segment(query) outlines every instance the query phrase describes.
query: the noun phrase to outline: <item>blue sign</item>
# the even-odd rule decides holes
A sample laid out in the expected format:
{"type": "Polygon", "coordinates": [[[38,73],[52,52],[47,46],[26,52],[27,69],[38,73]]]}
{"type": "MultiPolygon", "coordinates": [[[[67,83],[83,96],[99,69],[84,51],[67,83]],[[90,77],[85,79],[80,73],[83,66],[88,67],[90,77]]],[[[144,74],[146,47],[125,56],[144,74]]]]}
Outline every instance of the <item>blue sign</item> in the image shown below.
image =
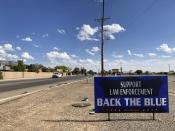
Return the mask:
{"type": "Polygon", "coordinates": [[[167,76],[133,76],[127,77],[123,76],[125,77],[96,77],[94,78],[95,98],[95,112],[98,113],[127,113],[134,112],[143,113],[141,112],[148,113],[162,113],[169,112],[168,90],[168,80],[167,76]]]}

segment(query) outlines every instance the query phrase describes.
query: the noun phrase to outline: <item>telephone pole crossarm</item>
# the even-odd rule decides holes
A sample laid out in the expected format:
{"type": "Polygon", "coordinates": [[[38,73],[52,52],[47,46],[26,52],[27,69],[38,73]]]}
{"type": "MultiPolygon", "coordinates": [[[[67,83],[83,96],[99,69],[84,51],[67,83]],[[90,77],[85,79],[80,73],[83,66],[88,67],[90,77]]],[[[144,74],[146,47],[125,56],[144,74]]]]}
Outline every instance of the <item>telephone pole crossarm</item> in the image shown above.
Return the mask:
{"type": "Polygon", "coordinates": [[[112,18],[107,17],[109,18],[99,18],[94,20],[98,22],[106,21],[112,18]]]}

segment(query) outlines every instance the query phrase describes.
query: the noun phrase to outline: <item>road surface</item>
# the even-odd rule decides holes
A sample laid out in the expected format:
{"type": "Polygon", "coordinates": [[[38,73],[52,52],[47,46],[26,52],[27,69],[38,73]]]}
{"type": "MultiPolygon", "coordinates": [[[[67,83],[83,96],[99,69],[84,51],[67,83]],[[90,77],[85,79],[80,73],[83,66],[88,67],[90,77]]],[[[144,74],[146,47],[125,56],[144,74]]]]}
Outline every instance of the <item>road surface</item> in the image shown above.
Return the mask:
{"type": "Polygon", "coordinates": [[[38,86],[47,85],[67,81],[72,80],[79,80],[85,78],[84,76],[65,76],[67,77],[57,78],[48,78],[38,79],[24,80],[8,81],[1,81],[0,84],[0,92],[4,92],[9,91],[20,89],[33,87],[38,86]]]}

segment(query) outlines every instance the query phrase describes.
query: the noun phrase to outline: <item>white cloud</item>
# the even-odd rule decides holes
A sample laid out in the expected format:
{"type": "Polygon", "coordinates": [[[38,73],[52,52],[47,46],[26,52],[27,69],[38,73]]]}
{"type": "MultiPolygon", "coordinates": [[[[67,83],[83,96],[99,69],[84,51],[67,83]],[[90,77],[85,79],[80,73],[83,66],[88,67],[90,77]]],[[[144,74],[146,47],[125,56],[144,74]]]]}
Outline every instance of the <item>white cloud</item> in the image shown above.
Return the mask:
{"type": "Polygon", "coordinates": [[[154,53],[148,53],[148,56],[151,57],[155,57],[157,55],[154,53]]]}
{"type": "Polygon", "coordinates": [[[81,63],[86,63],[90,64],[88,63],[92,64],[95,62],[91,59],[83,59],[85,60],[81,59],[78,61],[81,63]]]}
{"type": "Polygon", "coordinates": [[[23,52],[21,56],[24,60],[34,60],[34,56],[33,58],[28,52],[23,52]]]}
{"type": "Polygon", "coordinates": [[[5,49],[4,51],[1,47],[0,49],[0,60],[5,60],[6,58],[6,54],[5,49]]]}
{"type": "Polygon", "coordinates": [[[11,44],[7,43],[7,44],[2,45],[4,46],[0,46],[0,60],[12,60],[16,61],[19,57],[17,55],[8,53],[9,52],[10,52],[14,51],[13,46],[11,44]]]}
{"type": "Polygon", "coordinates": [[[116,58],[123,58],[125,56],[121,55],[117,55],[113,54],[113,57],[116,58]]]}
{"type": "MultiPolygon", "coordinates": [[[[175,60],[165,59],[161,59],[155,58],[157,59],[149,59],[131,60],[118,59],[116,60],[107,60],[105,59],[104,65],[104,69],[107,70],[114,69],[118,68],[118,70],[121,66],[123,67],[123,71],[130,71],[130,70],[134,71],[140,69],[144,71],[152,71],[156,72],[163,71],[168,71],[168,66],[166,65],[171,64],[172,66],[175,62],[175,60]]],[[[46,54],[46,55],[48,59],[51,63],[50,64],[55,66],[56,65],[66,65],[72,68],[72,69],[75,67],[83,67],[89,70],[91,69],[95,71],[100,71],[100,60],[95,60],[88,58],[83,59],[81,58],[77,59],[65,52],[51,51],[46,54]]]]}
{"type": "Polygon", "coordinates": [[[59,51],[59,48],[55,47],[53,47],[53,50],[59,51]]]}
{"type": "Polygon", "coordinates": [[[32,45],[37,48],[39,47],[39,45],[35,44],[32,45]]]}
{"type": "Polygon", "coordinates": [[[0,60],[6,60],[7,58],[8,53],[6,52],[9,52],[14,51],[13,46],[9,43],[7,43],[2,46],[0,46],[0,60]]]}
{"type": "Polygon", "coordinates": [[[123,58],[124,56],[120,54],[116,53],[118,52],[113,52],[112,56],[115,58],[123,58]]]}
{"type": "Polygon", "coordinates": [[[6,56],[8,60],[12,60],[15,61],[19,59],[20,58],[16,55],[11,54],[7,54],[7,56],[6,56]]]}
{"type": "Polygon", "coordinates": [[[98,27],[93,28],[89,25],[83,24],[83,25],[80,30],[77,36],[77,38],[81,41],[89,40],[94,41],[98,41],[98,39],[94,38],[95,33],[98,31],[98,27]]]}
{"type": "Polygon", "coordinates": [[[133,54],[135,56],[140,57],[144,57],[144,55],[142,54],[135,54],[137,53],[133,54]]]}
{"type": "Polygon", "coordinates": [[[104,34],[107,38],[108,39],[114,40],[115,38],[114,34],[120,33],[121,32],[126,30],[121,26],[118,24],[113,24],[111,25],[105,25],[104,28],[104,34]]]}
{"type": "Polygon", "coordinates": [[[88,49],[85,49],[86,52],[93,56],[96,54],[88,49]]]}
{"type": "Polygon", "coordinates": [[[131,55],[138,57],[144,57],[144,55],[143,54],[133,53],[129,50],[127,50],[129,56],[133,56],[131,55]]]}
{"type": "Polygon", "coordinates": [[[51,64],[55,66],[56,65],[66,65],[72,68],[73,68],[79,65],[80,64],[77,60],[72,57],[66,52],[53,51],[49,51],[51,52],[46,53],[46,57],[50,62],[51,64]]]}
{"type": "Polygon", "coordinates": [[[126,51],[128,52],[128,55],[132,56],[132,52],[130,50],[126,51]]]}
{"type": "Polygon", "coordinates": [[[163,58],[171,58],[171,56],[167,55],[163,55],[159,57],[163,58]]]}
{"type": "Polygon", "coordinates": [[[20,47],[16,47],[16,50],[21,51],[23,49],[20,47]]]}
{"type": "Polygon", "coordinates": [[[93,52],[97,52],[101,50],[100,49],[99,47],[92,47],[91,51],[93,52]]]}
{"type": "MultiPolygon", "coordinates": [[[[168,64],[173,65],[174,65],[175,61],[175,60],[165,59],[161,60],[163,59],[147,59],[143,60],[145,59],[139,60],[124,60],[120,59],[122,60],[116,60],[110,61],[106,63],[104,63],[105,67],[105,70],[115,69],[117,68],[119,69],[121,65],[123,69],[123,71],[130,71],[130,70],[134,71],[140,69],[144,71],[148,71],[157,72],[166,71],[170,70],[168,68],[168,64]]],[[[172,70],[175,70],[175,67],[173,66],[172,65],[172,70]]]]}
{"type": "Polygon", "coordinates": [[[100,62],[98,61],[96,61],[92,59],[86,58],[88,59],[79,59],[78,62],[77,66],[86,68],[86,69],[90,70],[91,69],[95,71],[98,71],[100,68],[100,62]]]}
{"type": "MultiPolygon", "coordinates": [[[[94,27],[94,28],[89,25],[85,24],[82,24],[84,25],[80,28],[82,29],[77,28],[75,29],[80,31],[79,32],[77,36],[77,38],[81,41],[89,40],[94,41],[99,41],[98,37],[97,39],[95,35],[100,29],[98,27],[94,27]]],[[[121,26],[118,24],[114,24],[110,25],[104,25],[104,36],[108,39],[113,39],[111,40],[115,39],[115,36],[114,35],[123,31],[125,31],[125,29],[121,26]]]]}
{"type": "Polygon", "coordinates": [[[3,49],[0,49],[0,55],[2,55],[6,53],[3,49]]]}
{"type": "Polygon", "coordinates": [[[72,54],[71,57],[76,58],[78,58],[78,56],[74,54],[72,54]]]}
{"type": "Polygon", "coordinates": [[[95,56],[94,55],[98,52],[101,50],[100,49],[99,47],[93,47],[90,49],[86,49],[85,51],[91,55],[95,56]]]}
{"type": "Polygon", "coordinates": [[[49,34],[47,33],[45,34],[44,35],[43,33],[42,38],[45,38],[49,36],[49,34]]]}
{"type": "Polygon", "coordinates": [[[51,51],[47,53],[46,54],[46,58],[50,61],[50,65],[54,66],[57,65],[66,65],[72,68],[72,69],[76,67],[80,67],[79,68],[83,67],[89,70],[90,69],[96,69],[100,68],[99,63],[99,62],[88,58],[86,59],[76,59],[79,57],[77,56],[73,54],[74,55],[70,55],[66,52],[52,51],[51,51]]]}
{"type": "Polygon", "coordinates": [[[57,31],[58,33],[63,35],[66,34],[65,30],[63,29],[57,29],[57,31]]]}
{"type": "Polygon", "coordinates": [[[125,56],[121,55],[116,55],[115,58],[123,58],[125,56]]]}
{"type": "Polygon", "coordinates": [[[158,51],[162,51],[167,53],[171,53],[175,52],[175,47],[173,48],[171,48],[167,45],[169,44],[163,43],[163,44],[159,46],[161,47],[157,48],[158,51]]]}
{"type": "Polygon", "coordinates": [[[32,38],[28,37],[24,38],[23,37],[22,41],[31,42],[32,42],[32,38]]]}
{"type": "Polygon", "coordinates": [[[7,43],[3,45],[4,46],[0,48],[2,48],[6,51],[14,51],[12,44],[8,43],[7,43]]]}
{"type": "Polygon", "coordinates": [[[46,54],[47,58],[52,62],[60,60],[69,60],[72,58],[65,52],[51,51],[47,53],[46,54]]]}

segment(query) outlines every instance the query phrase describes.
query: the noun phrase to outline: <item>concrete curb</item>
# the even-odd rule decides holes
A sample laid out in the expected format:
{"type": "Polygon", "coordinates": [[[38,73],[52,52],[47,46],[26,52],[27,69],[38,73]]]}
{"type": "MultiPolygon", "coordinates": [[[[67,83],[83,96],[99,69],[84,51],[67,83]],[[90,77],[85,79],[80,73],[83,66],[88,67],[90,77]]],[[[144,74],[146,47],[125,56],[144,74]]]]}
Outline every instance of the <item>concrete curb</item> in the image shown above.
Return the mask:
{"type": "MultiPolygon", "coordinates": [[[[25,94],[15,95],[16,96],[8,97],[3,99],[0,99],[0,105],[14,100],[16,100],[20,98],[42,91],[42,90],[37,90],[32,92],[26,93],[25,94]]],[[[44,90],[44,89],[43,89],[44,90]]]]}
{"type": "MultiPolygon", "coordinates": [[[[13,96],[12,97],[8,97],[3,99],[0,99],[0,105],[7,103],[11,101],[16,100],[29,95],[40,92],[46,90],[50,89],[50,87],[43,89],[34,91],[32,92],[27,93],[13,96]]],[[[56,85],[52,87],[55,88],[64,86],[68,85],[82,81],[83,81],[87,79],[81,79],[83,80],[79,80],[71,82],[64,84],[64,83],[58,86],[56,85]]]]}

